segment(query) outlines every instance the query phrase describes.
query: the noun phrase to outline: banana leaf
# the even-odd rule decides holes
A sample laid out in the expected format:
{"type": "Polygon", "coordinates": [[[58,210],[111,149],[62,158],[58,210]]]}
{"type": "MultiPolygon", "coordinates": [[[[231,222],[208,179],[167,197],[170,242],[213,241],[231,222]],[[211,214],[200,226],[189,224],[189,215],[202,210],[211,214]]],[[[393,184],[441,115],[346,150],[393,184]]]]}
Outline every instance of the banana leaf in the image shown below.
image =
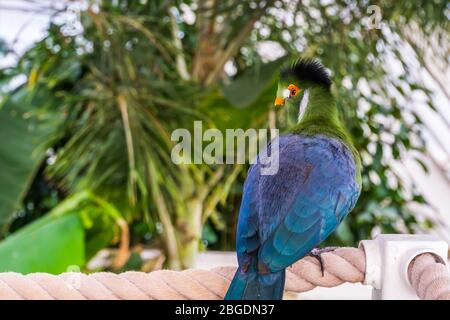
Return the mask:
{"type": "Polygon", "coordinates": [[[54,274],[58,274],[67,271],[69,267],[76,266],[80,268],[85,265],[85,255],[84,232],[82,223],[79,215],[74,213],[61,216],[55,215],[49,215],[39,219],[28,225],[0,242],[0,272],[4,272],[13,271],[25,274],[35,272],[45,272],[54,274]]]}
{"type": "MultiPolygon", "coordinates": [[[[261,63],[247,70],[241,75],[235,79],[228,85],[222,88],[223,94],[230,103],[237,108],[245,108],[250,106],[261,97],[262,94],[270,87],[277,83],[279,70],[282,65],[289,58],[285,57],[266,63],[261,63]]],[[[274,95],[274,91],[270,90],[272,96],[274,95]]]]}
{"type": "Polygon", "coordinates": [[[0,107],[0,236],[4,231],[6,226],[12,219],[16,210],[20,207],[21,202],[45,156],[45,149],[40,147],[45,138],[54,130],[61,119],[61,115],[44,111],[55,106],[59,102],[44,90],[36,90],[32,95],[24,85],[8,97],[0,107]],[[35,112],[35,106],[41,106],[39,113],[35,112]]]}

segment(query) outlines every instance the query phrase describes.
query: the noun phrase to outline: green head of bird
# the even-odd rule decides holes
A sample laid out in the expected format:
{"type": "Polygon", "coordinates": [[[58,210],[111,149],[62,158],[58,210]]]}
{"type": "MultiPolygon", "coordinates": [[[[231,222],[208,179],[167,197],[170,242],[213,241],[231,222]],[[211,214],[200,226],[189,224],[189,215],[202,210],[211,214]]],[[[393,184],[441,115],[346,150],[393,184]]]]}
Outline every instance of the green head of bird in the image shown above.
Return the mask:
{"type": "Polygon", "coordinates": [[[336,102],[331,92],[331,82],[330,77],[326,69],[318,60],[312,59],[298,59],[282,68],[275,101],[276,108],[285,108],[287,112],[287,121],[286,125],[289,132],[296,134],[301,134],[312,135],[319,134],[326,135],[337,138],[344,142],[350,149],[356,162],[358,175],[358,182],[361,183],[360,168],[361,168],[360,157],[344,124],[340,119],[336,102]]]}
{"type": "Polygon", "coordinates": [[[323,117],[335,117],[337,112],[333,98],[330,91],[331,81],[328,73],[325,68],[318,60],[312,59],[298,59],[282,68],[280,74],[280,78],[274,104],[278,108],[287,108],[287,127],[294,127],[302,122],[309,121],[323,117]]]}

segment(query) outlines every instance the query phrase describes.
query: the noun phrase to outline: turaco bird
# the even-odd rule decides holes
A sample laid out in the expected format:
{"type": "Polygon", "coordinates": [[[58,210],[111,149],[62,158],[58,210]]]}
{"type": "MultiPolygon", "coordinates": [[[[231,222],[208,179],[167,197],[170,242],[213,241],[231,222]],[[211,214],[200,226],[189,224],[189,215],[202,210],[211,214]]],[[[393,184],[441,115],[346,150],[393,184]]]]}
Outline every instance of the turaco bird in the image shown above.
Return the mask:
{"type": "Polygon", "coordinates": [[[261,161],[257,161],[250,168],[245,182],[237,229],[237,253],[239,265],[225,298],[231,300],[251,299],[256,300],[281,299],[283,294],[286,268],[311,252],[320,260],[320,250],[315,248],[330,235],[356,204],[361,188],[361,166],[359,156],[346,129],[340,119],[336,103],[331,92],[331,82],[328,72],[318,60],[300,59],[288,65],[281,70],[275,102],[275,107],[287,109],[288,133],[274,139],[268,146],[268,152],[278,152],[279,168],[274,175],[261,175],[261,161]],[[269,148],[275,141],[278,145],[277,150],[269,148]]]}

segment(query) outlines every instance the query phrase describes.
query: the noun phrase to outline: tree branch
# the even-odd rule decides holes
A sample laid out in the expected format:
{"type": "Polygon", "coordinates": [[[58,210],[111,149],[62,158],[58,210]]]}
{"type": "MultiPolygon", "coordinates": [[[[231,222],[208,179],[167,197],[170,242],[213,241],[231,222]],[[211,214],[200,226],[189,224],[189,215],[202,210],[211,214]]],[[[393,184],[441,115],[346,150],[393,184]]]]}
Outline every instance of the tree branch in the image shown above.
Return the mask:
{"type": "Polygon", "coordinates": [[[232,172],[228,175],[224,182],[215,188],[210,197],[206,202],[202,216],[202,224],[205,224],[217,205],[223,198],[227,196],[231,187],[237,176],[241,171],[243,167],[242,165],[235,165],[232,172]]]}
{"type": "Polygon", "coordinates": [[[216,81],[220,76],[223,71],[223,67],[228,60],[236,54],[239,49],[247,39],[253,29],[254,23],[259,20],[264,13],[266,8],[270,6],[274,1],[268,1],[265,8],[260,8],[256,9],[252,17],[237,35],[230,43],[220,56],[216,59],[215,64],[215,68],[208,75],[208,76],[204,82],[206,86],[210,85],[216,81]]]}
{"type": "Polygon", "coordinates": [[[130,123],[128,111],[128,106],[126,100],[124,96],[120,94],[117,98],[117,103],[118,103],[121,114],[124,127],[127,149],[130,171],[130,184],[132,189],[131,202],[134,205],[136,202],[136,194],[137,192],[136,188],[135,173],[136,169],[133,140],[130,123]]]}
{"type": "Polygon", "coordinates": [[[178,35],[179,31],[179,30],[174,13],[169,8],[169,15],[171,20],[172,38],[173,36],[174,45],[177,51],[176,56],[176,62],[177,70],[180,76],[183,80],[190,80],[190,75],[188,71],[186,62],[185,57],[183,52],[183,48],[181,40],[178,35]]]}

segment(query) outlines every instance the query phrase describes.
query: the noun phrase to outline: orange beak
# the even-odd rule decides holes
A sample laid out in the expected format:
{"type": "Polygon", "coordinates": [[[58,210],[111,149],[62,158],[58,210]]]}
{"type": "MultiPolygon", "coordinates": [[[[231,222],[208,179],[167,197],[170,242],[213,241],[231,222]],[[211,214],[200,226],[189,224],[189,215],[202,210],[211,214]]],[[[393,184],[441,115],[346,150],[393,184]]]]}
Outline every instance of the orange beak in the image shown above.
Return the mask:
{"type": "Polygon", "coordinates": [[[276,98],[274,104],[276,106],[283,106],[285,102],[285,99],[277,97],[276,98]]]}

